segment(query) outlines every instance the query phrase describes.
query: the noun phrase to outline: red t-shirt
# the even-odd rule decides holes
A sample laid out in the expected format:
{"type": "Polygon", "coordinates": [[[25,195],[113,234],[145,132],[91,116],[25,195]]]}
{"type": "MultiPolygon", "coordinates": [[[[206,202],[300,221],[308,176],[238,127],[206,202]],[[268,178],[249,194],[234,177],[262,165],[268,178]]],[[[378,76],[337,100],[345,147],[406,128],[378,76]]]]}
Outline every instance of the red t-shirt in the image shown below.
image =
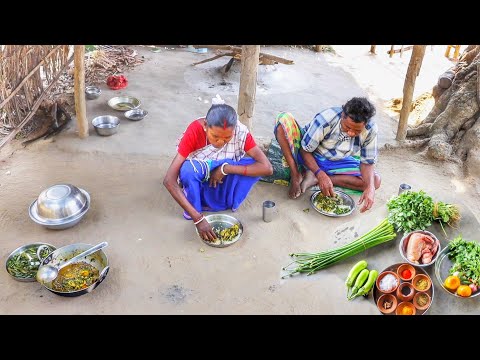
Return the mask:
{"type": "MultiPolygon", "coordinates": [[[[184,157],[187,158],[190,153],[206,146],[207,142],[206,132],[205,132],[203,127],[201,121],[195,120],[188,126],[178,146],[178,153],[184,157]]],[[[244,147],[245,152],[247,152],[251,149],[256,146],[255,141],[250,133],[248,133],[246,139],[244,147]]]]}

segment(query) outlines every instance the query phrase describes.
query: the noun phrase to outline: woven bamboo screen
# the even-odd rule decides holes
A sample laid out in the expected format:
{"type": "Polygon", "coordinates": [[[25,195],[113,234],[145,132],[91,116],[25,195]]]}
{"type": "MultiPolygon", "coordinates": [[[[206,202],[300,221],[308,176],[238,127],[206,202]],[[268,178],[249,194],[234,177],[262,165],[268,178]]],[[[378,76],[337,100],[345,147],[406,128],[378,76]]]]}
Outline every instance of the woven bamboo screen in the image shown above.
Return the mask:
{"type": "Polygon", "coordinates": [[[73,59],[71,46],[67,45],[0,45],[0,147],[13,138],[18,131],[28,123],[42,102],[49,94],[60,76],[67,68],[69,64],[73,59]]]}

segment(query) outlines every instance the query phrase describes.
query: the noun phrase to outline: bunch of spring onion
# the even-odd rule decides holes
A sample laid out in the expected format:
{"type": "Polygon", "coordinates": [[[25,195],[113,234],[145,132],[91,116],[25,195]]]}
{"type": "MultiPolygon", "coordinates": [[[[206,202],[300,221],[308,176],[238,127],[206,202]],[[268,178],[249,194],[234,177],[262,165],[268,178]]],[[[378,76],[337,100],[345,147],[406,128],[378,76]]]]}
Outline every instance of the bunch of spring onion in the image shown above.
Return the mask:
{"type": "Polygon", "coordinates": [[[334,249],[324,251],[317,253],[293,253],[289,255],[295,260],[281,270],[289,272],[281,278],[284,278],[297,273],[306,273],[309,275],[335,264],[342,260],[357,254],[367,249],[394,239],[396,235],[394,228],[388,221],[388,219],[384,219],[381,223],[367,233],[349,243],[334,249]]]}

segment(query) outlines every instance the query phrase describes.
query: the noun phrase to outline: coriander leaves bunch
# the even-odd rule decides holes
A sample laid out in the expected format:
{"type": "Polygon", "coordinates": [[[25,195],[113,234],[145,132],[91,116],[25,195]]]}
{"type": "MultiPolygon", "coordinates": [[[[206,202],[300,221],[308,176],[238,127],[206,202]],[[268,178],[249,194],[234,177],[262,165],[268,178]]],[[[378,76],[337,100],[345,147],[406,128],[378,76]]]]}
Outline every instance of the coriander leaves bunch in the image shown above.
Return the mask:
{"type": "Polygon", "coordinates": [[[387,202],[387,207],[389,211],[388,218],[389,222],[393,225],[397,231],[410,232],[416,230],[424,230],[431,225],[433,221],[438,220],[443,230],[443,223],[453,227],[456,222],[460,220],[460,212],[458,206],[441,202],[434,202],[432,198],[422,190],[417,192],[409,190],[393,198],[387,202]]]}

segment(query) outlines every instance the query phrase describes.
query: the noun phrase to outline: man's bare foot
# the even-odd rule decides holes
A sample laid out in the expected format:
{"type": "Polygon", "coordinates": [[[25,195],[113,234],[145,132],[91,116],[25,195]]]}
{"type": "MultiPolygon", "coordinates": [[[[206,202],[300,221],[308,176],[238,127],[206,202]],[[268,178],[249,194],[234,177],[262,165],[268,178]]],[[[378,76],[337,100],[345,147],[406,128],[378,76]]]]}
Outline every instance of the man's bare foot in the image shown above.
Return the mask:
{"type": "Polygon", "coordinates": [[[308,189],[313,186],[318,184],[318,181],[314,174],[310,171],[308,170],[306,173],[305,178],[304,178],[302,183],[301,184],[301,193],[303,193],[308,189]]]}
{"type": "Polygon", "coordinates": [[[293,199],[294,199],[298,198],[301,194],[302,193],[301,188],[301,184],[303,180],[303,176],[300,174],[296,177],[292,177],[291,181],[290,182],[289,197],[293,199]]]}

